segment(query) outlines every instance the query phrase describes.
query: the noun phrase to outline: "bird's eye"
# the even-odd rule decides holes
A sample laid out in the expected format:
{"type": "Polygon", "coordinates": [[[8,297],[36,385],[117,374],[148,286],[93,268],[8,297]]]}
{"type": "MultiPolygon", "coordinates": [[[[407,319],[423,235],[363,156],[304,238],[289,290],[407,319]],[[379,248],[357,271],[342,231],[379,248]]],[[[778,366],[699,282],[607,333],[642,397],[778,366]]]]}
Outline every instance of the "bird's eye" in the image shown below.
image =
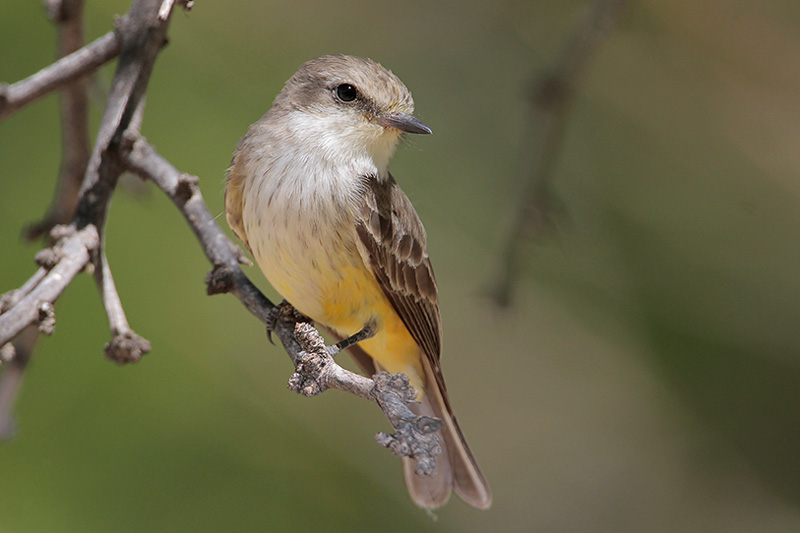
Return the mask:
{"type": "Polygon", "coordinates": [[[355,100],[358,94],[357,90],[354,86],[350,84],[345,83],[337,86],[336,89],[336,96],[343,102],[351,102],[355,100]]]}

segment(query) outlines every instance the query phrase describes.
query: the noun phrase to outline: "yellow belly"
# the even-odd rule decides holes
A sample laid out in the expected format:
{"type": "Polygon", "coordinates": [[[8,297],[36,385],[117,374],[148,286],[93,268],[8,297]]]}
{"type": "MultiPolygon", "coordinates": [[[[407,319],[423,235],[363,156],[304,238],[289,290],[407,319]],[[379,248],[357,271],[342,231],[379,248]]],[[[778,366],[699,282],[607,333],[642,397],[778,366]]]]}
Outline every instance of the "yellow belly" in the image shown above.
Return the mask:
{"type": "Polygon", "coordinates": [[[374,276],[353,247],[336,247],[329,243],[331,247],[322,252],[308,250],[314,246],[304,248],[307,254],[275,256],[268,253],[256,258],[265,275],[276,290],[295,307],[318,323],[327,326],[343,337],[349,336],[359,331],[370,321],[374,321],[377,332],[375,336],[359,344],[381,367],[391,373],[402,372],[408,376],[416,390],[421,393],[424,386],[424,372],[421,365],[421,350],[391,305],[374,276]]]}

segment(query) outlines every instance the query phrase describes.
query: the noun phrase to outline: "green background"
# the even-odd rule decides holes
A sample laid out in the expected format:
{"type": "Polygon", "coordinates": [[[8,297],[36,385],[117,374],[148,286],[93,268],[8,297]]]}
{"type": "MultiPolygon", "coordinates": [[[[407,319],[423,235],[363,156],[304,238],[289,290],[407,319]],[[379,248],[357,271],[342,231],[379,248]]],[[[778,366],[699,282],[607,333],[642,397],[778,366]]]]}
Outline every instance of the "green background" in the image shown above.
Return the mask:
{"type": "MultiPolygon", "coordinates": [[[[371,440],[388,426],[373,405],[336,391],[308,400],[285,389],[292,368],[284,352],[266,342],[263,327],[231,296],[206,297],[203,280],[209,266],[180,214],[154,186],[129,178],[112,201],[107,238],[110,263],[132,328],[152,342],[154,351],[138,365],[119,367],[101,355],[110,335],[92,278],[80,275],[57,303],[57,331],[38,345],[17,405],[18,434],[0,447],[0,531],[800,531],[800,5],[794,0],[647,0],[633,2],[619,29],[594,57],[572,112],[554,188],[564,212],[557,236],[526,247],[522,276],[509,311],[497,311],[484,297],[505,222],[517,203],[530,150],[528,93],[532,77],[551,64],[588,3],[575,1],[203,2],[173,17],[169,44],[160,55],[150,84],[143,130],[149,141],[181,170],[196,175],[213,214],[222,214],[223,176],[239,137],[266,110],[286,79],[306,60],[329,52],[368,56],[391,68],[413,91],[419,116],[435,130],[434,136],[409,138],[390,167],[426,224],[440,288],[445,335],[443,365],[458,417],[495,492],[491,511],[475,511],[455,499],[431,516],[415,507],[405,493],[399,461],[371,440]]],[[[35,246],[20,242],[20,230],[43,214],[51,198],[60,155],[57,98],[50,96],[0,123],[0,292],[19,286],[33,273],[35,246]]],[[[9,0],[0,19],[0,80],[13,83],[46,65],[54,58],[55,31],[38,2],[9,0]]],[[[91,39],[108,31],[127,1],[88,1],[87,30],[91,39]]],[[[107,67],[95,78],[92,114],[95,126],[113,70],[107,67]]],[[[256,268],[247,271],[270,296],[275,296],[256,268]]]]}

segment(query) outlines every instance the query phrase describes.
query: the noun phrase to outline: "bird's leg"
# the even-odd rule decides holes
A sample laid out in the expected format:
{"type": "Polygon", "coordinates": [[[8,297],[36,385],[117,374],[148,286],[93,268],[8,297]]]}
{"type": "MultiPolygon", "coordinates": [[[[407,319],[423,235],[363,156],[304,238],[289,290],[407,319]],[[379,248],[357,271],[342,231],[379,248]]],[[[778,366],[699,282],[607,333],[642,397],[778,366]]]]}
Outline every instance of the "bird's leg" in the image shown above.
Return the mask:
{"type": "Polygon", "coordinates": [[[372,338],[378,332],[374,321],[370,319],[361,330],[331,346],[327,347],[330,354],[334,356],[343,350],[362,341],[372,338]]]}
{"type": "Polygon", "coordinates": [[[270,309],[266,319],[266,328],[268,340],[273,344],[272,333],[279,321],[294,322],[305,322],[312,323],[312,320],[295,309],[287,300],[283,300],[280,304],[274,306],[270,309]]]}

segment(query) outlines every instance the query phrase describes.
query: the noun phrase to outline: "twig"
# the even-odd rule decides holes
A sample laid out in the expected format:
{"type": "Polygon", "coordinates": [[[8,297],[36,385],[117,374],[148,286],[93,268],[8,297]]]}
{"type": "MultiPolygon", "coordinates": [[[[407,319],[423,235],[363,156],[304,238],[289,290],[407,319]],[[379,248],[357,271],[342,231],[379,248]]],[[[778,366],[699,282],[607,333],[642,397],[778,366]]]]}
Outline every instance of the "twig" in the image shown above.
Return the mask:
{"type": "MultiPolygon", "coordinates": [[[[134,334],[127,325],[102,249],[102,234],[109,202],[122,169],[114,155],[114,147],[134,117],[141,113],[140,106],[155,58],[165,40],[167,21],[156,21],[158,0],[135,0],[128,14],[119,21],[119,25],[114,32],[56,62],[28,79],[0,91],[0,117],[6,115],[52,90],[73,81],[122,51],[93,153],[79,191],[79,199],[72,225],[61,228],[54,237],[55,246],[37,256],[43,268],[24,286],[24,294],[15,291],[4,297],[0,317],[0,348],[8,351],[7,344],[27,326],[38,322],[40,330],[49,333],[54,325],[53,303],[78,273],[93,261],[112,330],[112,339],[105,352],[119,361],[136,360],[149,349],[149,344],[134,334]]],[[[57,18],[70,18],[66,12],[79,8],[79,0],[49,3],[57,18]]],[[[3,382],[12,387],[17,380],[3,382]]],[[[75,34],[69,40],[74,44],[75,34]]]]}
{"type": "MultiPolygon", "coordinates": [[[[62,153],[61,166],[55,196],[43,220],[30,226],[24,233],[26,240],[33,240],[53,229],[57,224],[65,224],[72,220],[78,200],[78,192],[89,158],[88,105],[88,76],[75,76],[61,93],[61,115],[62,153]]],[[[46,323],[41,320],[38,327],[28,326],[19,335],[13,345],[7,342],[4,346],[13,356],[0,377],[0,439],[10,437],[13,432],[12,408],[26,368],[41,330],[51,333],[55,324],[55,316],[49,301],[50,313],[46,315],[46,323]]],[[[84,45],[83,30],[83,0],[46,0],[48,16],[58,24],[58,56],[63,58],[79,50],[84,45]]],[[[44,266],[13,297],[20,299],[36,287],[47,274],[47,270],[44,266]]],[[[54,265],[55,249],[49,248],[37,254],[37,261],[51,269],[54,265]]]]}
{"type": "Polygon", "coordinates": [[[536,81],[532,97],[531,138],[532,151],[531,172],[520,195],[521,201],[519,207],[512,214],[503,233],[503,243],[497,256],[499,260],[493,270],[490,295],[499,305],[506,306],[510,303],[512,290],[519,272],[523,245],[530,240],[535,241],[553,228],[553,212],[555,207],[551,190],[554,171],[560,155],[567,123],[567,117],[577,91],[593,55],[611,34],[617,25],[628,0],[596,0],[563,48],[560,58],[551,69],[536,81]]]}
{"type": "Polygon", "coordinates": [[[116,289],[107,258],[103,252],[99,260],[100,268],[95,273],[112,335],[112,339],[104,348],[105,355],[110,359],[118,363],[127,363],[138,362],[142,356],[151,351],[151,345],[148,341],[134,332],[129,325],[120,298],[116,289]]]}
{"type": "MultiPolygon", "coordinates": [[[[198,186],[198,178],[179,171],[140,136],[131,133],[124,141],[121,156],[129,169],[144,179],[150,180],[168,196],[182,213],[198,239],[208,259],[214,267],[226,267],[238,268],[238,264],[250,264],[238,246],[234,245],[219,226],[207,207],[198,186]]],[[[209,293],[228,292],[228,290],[213,290],[209,293]]]]}
{"type": "Polygon", "coordinates": [[[76,232],[72,227],[70,234],[61,238],[53,248],[58,260],[43,276],[41,270],[34,275],[28,284],[29,290],[19,300],[11,296],[11,305],[4,305],[0,317],[0,346],[4,345],[16,337],[27,326],[35,323],[48,325],[52,315],[52,305],[75,276],[89,264],[93,253],[99,247],[99,237],[96,227],[89,225],[76,232]]]}
{"type": "Polygon", "coordinates": [[[120,175],[125,170],[118,157],[120,141],[130,129],[138,127],[137,117],[141,117],[144,95],[157,54],[165,42],[168,22],[157,18],[159,0],[135,0],[128,14],[120,22],[119,30],[122,42],[119,62],[112,83],[97,138],[80,191],[80,198],[76,212],[76,224],[92,223],[96,226],[100,235],[100,248],[93,257],[96,281],[105,307],[113,339],[104,350],[108,357],[120,363],[135,362],[150,350],[150,343],[132,331],[128,324],[108,266],[103,243],[103,235],[109,204],[120,175]]]}
{"type": "Polygon", "coordinates": [[[120,45],[117,33],[112,31],[94,41],[88,45],[46,67],[30,77],[10,85],[0,85],[0,121],[27,105],[53,91],[59,89],[76,78],[90,73],[115,57],[119,53],[120,45]]]}

